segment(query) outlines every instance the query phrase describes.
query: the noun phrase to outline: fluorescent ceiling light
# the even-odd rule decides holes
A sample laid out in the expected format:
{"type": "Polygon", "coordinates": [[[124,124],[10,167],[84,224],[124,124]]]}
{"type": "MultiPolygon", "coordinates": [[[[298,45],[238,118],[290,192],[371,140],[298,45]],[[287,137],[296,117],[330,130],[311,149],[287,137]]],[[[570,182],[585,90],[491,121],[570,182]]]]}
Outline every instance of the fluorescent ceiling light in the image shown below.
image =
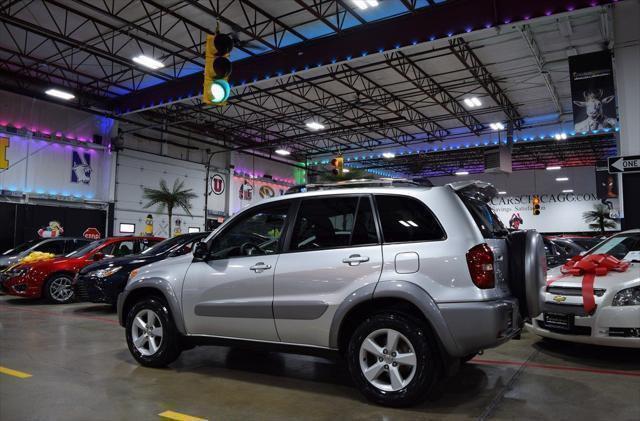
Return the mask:
{"type": "Polygon", "coordinates": [[[370,7],[376,7],[380,4],[378,0],[352,0],[352,3],[361,10],[365,10],[369,8],[370,7]]]}
{"type": "Polygon", "coordinates": [[[143,55],[139,55],[131,59],[133,60],[133,61],[145,67],[155,70],[164,67],[163,63],[150,57],[143,55]]]}
{"type": "Polygon", "coordinates": [[[418,224],[417,224],[413,221],[412,220],[408,220],[407,222],[410,226],[414,227],[418,227],[418,224]]]}
{"type": "Polygon", "coordinates": [[[505,191],[498,191],[499,196],[500,195],[504,195],[508,193],[505,191]]]}
{"type": "Polygon", "coordinates": [[[567,177],[559,177],[555,179],[557,180],[555,181],[559,181],[559,182],[563,181],[567,181],[570,179],[567,177]]]}
{"type": "Polygon", "coordinates": [[[325,127],[324,125],[315,121],[311,121],[306,123],[307,128],[308,128],[315,131],[324,129],[325,127]]]}
{"type": "Polygon", "coordinates": [[[461,176],[463,175],[467,175],[470,173],[467,171],[458,171],[454,173],[456,174],[455,175],[461,176]]]}
{"type": "Polygon", "coordinates": [[[287,156],[291,154],[291,152],[285,149],[277,149],[275,152],[276,154],[284,156],[287,156]]]}
{"type": "Polygon", "coordinates": [[[563,167],[559,166],[548,166],[547,165],[546,170],[559,170],[563,167]]]}
{"type": "Polygon", "coordinates": [[[504,126],[503,123],[499,122],[495,122],[497,123],[492,123],[490,124],[490,128],[495,131],[504,130],[504,126]]]}
{"type": "Polygon", "coordinates": [[[402,220],[397,221],[402,225],[406,227],[407,227],[411,226],[406,222],[402,220]]]}
{"type": "Polygon", "coordinates": [[[465,105],[467,105],[467,107],[472,108],[478,107],[482,105],[481,101],[476,97],[472,97],[470,98],[465,98],[464,101],[465,105]]]}
{"type": "Polygon", "coordinates": [[[347,168],[343,168],[342,172],[344,173],[348,173],[351,171],[347,168]]]}
{"type": "Polygon", "coordinates": [[[47,95],[66,100],[70,100],[76,97],[71,93],[52,88],[45,91],[47,95]]]}
{"type": "Polygon", "coordinates": [[[396,155],[392,152],[386,152],[382,154],[383,157],[388,159],[396,157],[394,156],[396,155]]]}
{"type": "Polygon", "coordinates": [[[561,191],[564,193],[572,193],[575,191],[572,189],[566,189],[561,191]]]}

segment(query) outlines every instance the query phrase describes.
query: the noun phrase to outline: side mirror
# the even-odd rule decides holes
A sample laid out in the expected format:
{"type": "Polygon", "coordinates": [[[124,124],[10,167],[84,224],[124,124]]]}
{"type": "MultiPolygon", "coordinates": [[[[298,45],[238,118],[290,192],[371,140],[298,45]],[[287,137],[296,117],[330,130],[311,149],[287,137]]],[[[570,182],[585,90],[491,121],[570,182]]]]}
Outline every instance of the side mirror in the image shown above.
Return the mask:
{"type": "Polygon", "coordinates": [[[204,242],[199,242],[195,245],[193,253],[194,257],[194,260],[203,261],[207,258],[208,254],[209,253],[207,244],[204,242]]]}
{"type": "Polygon", "coordinates": [[[104,259],[106,254],[98,252],[93,255],[93,259],[94,261],[98,261],[104,259]]]}

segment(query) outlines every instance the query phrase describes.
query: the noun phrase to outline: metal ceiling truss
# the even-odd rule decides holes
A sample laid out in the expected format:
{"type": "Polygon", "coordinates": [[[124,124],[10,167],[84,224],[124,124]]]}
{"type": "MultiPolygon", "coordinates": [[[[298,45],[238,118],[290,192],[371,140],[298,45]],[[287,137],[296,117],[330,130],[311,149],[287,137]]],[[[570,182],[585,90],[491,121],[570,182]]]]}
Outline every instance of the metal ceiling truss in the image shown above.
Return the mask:
{"type": "Polygon", "coordinates": [[[450,49],[458,59],[473,76],[489,95],[502,109],[508,121],[513,124],[514,128],[519,129],[522,124],[522,118],[518,111],[491,74],[480,60],[466,41],[461,37],[457,37],[449,41],[450,49]]]}

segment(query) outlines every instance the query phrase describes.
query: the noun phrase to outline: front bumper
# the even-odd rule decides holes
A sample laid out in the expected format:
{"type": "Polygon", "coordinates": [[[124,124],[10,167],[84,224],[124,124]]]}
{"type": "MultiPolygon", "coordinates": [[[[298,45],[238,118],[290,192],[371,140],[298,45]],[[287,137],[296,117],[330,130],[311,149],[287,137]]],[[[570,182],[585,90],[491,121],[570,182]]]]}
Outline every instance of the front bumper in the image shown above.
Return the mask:
{"type": "Polygon", "coordinates": [[[4,294],[9,295],[30,298],[40,298],[42,294],[42,281],[39,280],[33,277],[28,274],[19,276],[10,277],[3,273],[0,277],[0,289],[4,294]]]}
{"type": "Polygon", "coordinates": [[[507,298],[497,300],[477,302],[438,303],[438,306],[459,351],[457,356],[469,355],[485,349],[495,347],[507,341],[518,334],[522,327],[522,321],[520,317],[518,301],[514,298],[507,298]]]}
{"type": "Polygon", "coordinates": [[[123,290],[126,284],[127,278],[118,276],[119,273],[107,278],[102,278],[90,277],[85,275],[76,277],[74,281],[74,289],[78,298],[83,301],[98,303],[108,303],[114,305],[116,304],[118,294],[123,290]]]}
{"type": "Polygon", "coordinates": [[[640,348],[640,336],[635,336],[640,330],[640,306],[623,306],[619,307],[609,306],[599,306],[592,316],[575,316],[574,323],[575,328],[570,333],[548,328],[544,323],[543,314],[532,320],[532,324],[527,324],[527,329],[540,336],[555,339],[573,342],[620,347],[635,348],[640,348]]]}

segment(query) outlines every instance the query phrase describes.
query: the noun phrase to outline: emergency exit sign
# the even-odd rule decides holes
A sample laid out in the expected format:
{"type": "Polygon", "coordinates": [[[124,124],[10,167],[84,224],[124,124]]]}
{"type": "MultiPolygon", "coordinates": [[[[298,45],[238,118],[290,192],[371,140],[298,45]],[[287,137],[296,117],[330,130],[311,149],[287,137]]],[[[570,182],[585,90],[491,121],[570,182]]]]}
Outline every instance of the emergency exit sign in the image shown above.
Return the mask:
{"type": "Polygon", "coordinates": [[[640,173],[640,155],[633,156],[628,156],[608,157],[608,172],[612,174],[615,173],[640,173]]]}

